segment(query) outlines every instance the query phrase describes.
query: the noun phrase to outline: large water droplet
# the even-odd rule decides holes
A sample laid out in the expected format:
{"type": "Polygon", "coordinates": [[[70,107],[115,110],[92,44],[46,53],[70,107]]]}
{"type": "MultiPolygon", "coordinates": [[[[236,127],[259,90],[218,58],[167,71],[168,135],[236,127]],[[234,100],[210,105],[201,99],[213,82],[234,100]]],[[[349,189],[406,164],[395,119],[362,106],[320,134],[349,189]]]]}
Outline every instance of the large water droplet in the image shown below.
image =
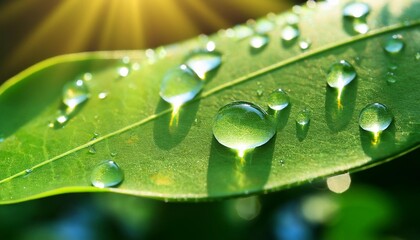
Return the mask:
{"type": "Polygon", "coordinates": [[[285,108],[289,105],[289,97],[287,93],[283,90],[282,89],[278,89],[274,91],[268,96],[268,101],[267,103],[270,108],[276,111],[279,111],[285,108]]]}
{"type": "Polygon", "coordinates": [[[93,170],[91,174],[91,182],[93,186],[101,188],[118,186],[116,185],[120,184],[123,181],[124,177],[122,170],[120,168],[114,161],[108,160],[97,165],[93,170]]]}
{"type": "Polygon", "coordinates": [[[186,58],[185,63],[188,67],[194,71],[200,79],[205,79],[208,73],[218,68],[221,64],[221,55],[219,52],[215,51],[211,52],[201,50],[192,53],[186,58]]]}
{"type": "Polygon", "coordinates": [[[281,34],[284,41],[291,41],[297,38],[300,34],[299,29],[298,30],[297,26],[288,25],[284,27],[281,34]]]}
{"type": "Polygon", "coordinates": [[[349,173],[346,173],[327,178],[327,185],[329,190],[331,191],[339,194],[344,192],[348,190],[350,188],[351,182],[351,178],[349,173]]]}
{"type": "Polygon", "coordinates": [[[356,76],[356,72],[351,64],[344,60],[340,60],[340,61],[331,65],[327,76],[327,82],[330,87],[341,89],[345,86],[349,84],[352,80],[354,80],[356,76]]]}
{"type": "Polygon", "coordinates": [[[380,103],[374,103],[368,105],[361,110],[359,117],[359,125],[362,129],[376,134],[381,132],[389,127],[393,119],[392,115],[386,106],[380,103]]]}
{"type": "Polygon", "coordinates": [[[398,34],[397,35],[393,35],[390,39],[387,40],[384,46],[384,50],[389,53],[392,54],[400,53],[404,46],[404,42],[402,36],[398,34]]]}
{"type": "Polygon", "coordinates": [[[78,80],[72,81],[65,84],[63,88],[62,95],[63,93],[62,100],[62,101],[68,108],[73,109],[88,100],[89,96],[89,92],[87,87],[83,80],[79,79],[78,80]]]}
{"type": "Polygon", "coordinates": [[[219,110],[215,118],[213,125],[213,133],[218,142],[227,147],[238,150],[240,152],[260,146],[268,142],[274,135],[276,131],[275,126],[267,113],[258,106],[252,103],[242,101],[238,101],[226,105],[219,110]]]}
{"type": "Polygon", "coordinates": [[[262,34],[256,34],[250,38],[250,42],[249,42],[251,47],[255,49],[260,49],[264,47],[268,44],[269,40],[269,39],[268,35],[262,34]]]}
{"type": "Polygon", "coordinates": [[[355,18],[361,18],[365,17],[369,14],[370,10],[370,6],[365,3],[359,2],[354,2],[346,4],[343,10],[343,15],[344,17],[355,18]]]}
{"type": "Polygon", "coordinates": [[[160,96],[167,102],[175,106],[180,106],[186,102],[190,101],[192,99],[203,89],[204,83],[192,70],[185,65],[181,65],[180,67],[173,69],[166,73],[161,84],[160,92],[160,96]]]}

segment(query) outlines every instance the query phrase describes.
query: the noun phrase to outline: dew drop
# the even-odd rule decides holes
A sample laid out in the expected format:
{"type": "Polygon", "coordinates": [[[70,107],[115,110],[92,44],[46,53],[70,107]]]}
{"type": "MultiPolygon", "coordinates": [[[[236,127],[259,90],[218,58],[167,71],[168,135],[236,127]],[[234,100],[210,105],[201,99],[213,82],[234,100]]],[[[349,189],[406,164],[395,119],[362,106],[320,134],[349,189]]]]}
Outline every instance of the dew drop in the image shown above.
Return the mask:
{"type": "Polygon", "coordinates": [[[289,97],[287,93],[283,90],[282,89],[278,89],[274,91],[268,96],[268,101],[267,103],[268,105],[272,110],[279,111],[285,108],[289,105],[289,97]]]}
{"type": "Polygon", "coordinates": [[[388,72],[387,75],[387,82],[390,84],[394,84],[396,81],[395,74],[392,72],[388,72]]]}
{"type": "Polygon", "coordinates": [[[98,98],[102,100],[106,98],[107,98],[108,94],[108,92],[102,92],[98,94],[98,98]]]}
{"type": "Polygon", "coordinates": [[[357,74],[352,65],[348,62],[344,60],[340,60],[340,61],[331,65],[327,76],[327,82],[330,87],[335,88],[341,89],[347,85],[353,80],[354,80],[357,74]]]}
{"type": "Polygon", "coordinates": [[[130,68],[126,66],[121,66],[117,68],[118,75],[121,77],[126,77],[128,76],[130,72],[130,68]]]}
{"type": "Polygon", "coordinates": [[[114,157],[118,155],[118,153],[116,152],[111,152],[110,155],[112,157],[114,157]]]}
{"type": "Polygon", "coordinates": [[[297,38],[300,34],[299,30],[296,26],[288,25],[284,27],[281,34],[284,41],[291,41],[297,38]]]}
{"type": "Polygon", "coordinates": [[[394,54],[400,53],[404,46],[404,42],[402,36],[398,34],[394,35],[386,41],[384,48],[384,49],[387,53],[394,54]]]}
{"type": "Polygon", "coordinates": [[[215,51],[211,52],[200,50],[199,51],[193,52],[186,58],[185,63],[186,66],[195,72],[198,77],[204,80],[208,74],[216,69],[220,66],[222,61],[220,53],[215,51]]]}
{"type": "Polygon", "coordinates": [[[327,186],[330,191],[340,194],[346,191],[350,188],[351,182],[351,178],[349,173],[344,173],[346,174],[342,174],[335,176],[327,178],[327,186]]]}
{"type": "Polygon", "coordinates": [[[264,47],[269,43],[269,39],[268,35],[262,34],[256,34],[250,38],[250,43],[249,41],[250,46],[254,49],[260,49],[264,47]]]}
{"type": "Polygon", "coordinates": [[[287,13],[286,20],[287,24],[290,25],[294,26],[298,24],[300,20],[298,15],[297,15],[293,13],[289,13],[288,15],[287,13]]]}
{"type": "Polygon", "coordinates": [[[358,2],[354,2],[346,4],[343,10],[343,15],[344,17],[355,18],[363,18],[367,16],[370,12],[370,7],[366,3],[358,2]]]}
{"type": "Polygon", "coordinates": [[[25,174],[27,175],[33,172],[34,171],[30,168],[29,168],[25,170],[25,174]]]}
{"type": "Polygon", "coordinates": [[[299,42],[299,46],[302,51],[308,50],[310,47],[312,43],[309,39],[304,39],[306,40],[303,40],[299,42]]]}
{"type": "Polygon", "coordinates": [[[94,145],[90,145],[88,148],[88,152],[91,154],[96,154],[97,150],[96,152],[96,149],[94,145]]]}
{"type": "Polygon", "coordinates": [[[93,186],[101,188],[112,187],[116,186],[122,182],[124,178],[123,172],[120,168],[115,162],[111,160],[107,160],[107,161],[101,163],[96,166],[93,170],[91,174],[91,182],[93,186]]]}
{"type": "Polygon", "coordinates": [[[67,114],[63,113],[56,117],[56,119],[54,121],[49,123],[48,126],[48,127],[57,129],[60,128],[61,128],[66,124],[70,117],[67,114]]]}
{"type": "Polygon", "coordinates": [[[420,60],[420,52],[417,52],[415,55],[415,59],[418,60],[420,60]]]}
{"type": "Polygon", "coordinates": [[[235,33],[235,37],[238,39],[243,39],[250,36],[254,34],[254,33],[253,29],[246,25],[238,25],[233,28],[233,29],[235,33]]]}
{"type": "Polygon", "coordinates": [[[392,115],[386,106],[380,103],[374,103],[368,105],[361,110],[359,117],[359,125],[362,129],[376,134],[381,132],[389,127],[393,119],[392,115]]]}
{"type": "Polygon", "coordinates": [[[262,145],[268,142],[274,135],[276,131],[275,126],[267,113],[258,106],[252,103],[241,101],[230,103],[221,108],[216,115],[213,124],[213,134],[219,143],[229,148],[237,150],[239,153],[262,145]]]}
{"type": "Polygon", "coordinates": [[[193,99],[202,89],[204,85],[204,81],[199,78],[192,70],[185,65],[181,65],[180,67],[173,69],[169,71],[164,75],[163,80],[161,84],[160,93],[161,98],[167,102],[175,106],[180,106],[185,103],[193,99]]]}
{"type": "Polygon", "coordinates": [[[368,32],[369,31],[369,27],[365,20],[363,19],[356,19],[354,20],[353,21],[353,30],[358,33],[360,34],[364,34],[368,32]]]}
{"type": "Polygon", "coordinates": [[[87,87],[83,80],[79,79],[77,79],[77,80],[66,83],[63,88],[62,93],[62,102],[70,109],[74,109],[80,105],[81,104],[88,100],[89,96],[89,92],[87,87]]]}
{"type": "Polygon", "coordinates": [[[93,77],[91,73],[88,72],[83,75],[83,80],[88,81],[92,80],[92,76],[93,77]]]}
{"type": "Polygon", "coordinates": [[[206,44],[206,50],[209,52],[211,52],[215,50],[216,49],[216,45],[214,41],[208,41],[206,44]]]}
{"type": "Polygon", "coordinates": [[[256,21],[255,26],[254,28],[256,33],[263,34],[265,34],[270,31],[274,28],[274,23],[271,21],[267,19],[260,19],[256,21]]]}
{"type": "Polygon", "coordinates": [[[310,111],[307,109],[302,109],[297,115],[296,119],[296,123],[301,126],[307,126],[309,124],[310,120],[310,111]]]}

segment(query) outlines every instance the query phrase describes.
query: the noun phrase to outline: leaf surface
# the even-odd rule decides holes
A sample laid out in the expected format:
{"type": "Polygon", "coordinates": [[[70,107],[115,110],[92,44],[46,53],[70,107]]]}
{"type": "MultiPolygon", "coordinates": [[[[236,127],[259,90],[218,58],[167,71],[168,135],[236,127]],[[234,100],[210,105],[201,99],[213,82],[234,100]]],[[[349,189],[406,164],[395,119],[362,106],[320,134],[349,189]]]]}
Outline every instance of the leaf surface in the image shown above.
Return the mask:
{"type": "Polygon", "coordinates": [[[0,88],[0,203],[12,203],[61,193],[107,191],[172,200],[192,200],[222,198],[277,190],[344,172],[359,170],[394,158],[418,147],[420,142],[419,76],[420,52],[420,22],[419,1],[371,1],[367,1],[372,9],[366,20],[371,30],[367,34],[356,35],[348,29],[348,24],[342,16],[343,4],[320,3],[314,8],[300,8],[299,20],[300,38],[288,43],[281,40],[281,30],[286,25],[287,14],[275,16],[275,27],[269,33],[270,43],[260,51],[250,50],[249,38],[239,39],[231,36],[232,30],[223,31],[209,37],[222,55],[222,65],[206,80],[204,89],[198,97],[180,108],[176,125],[171,118],[172,108],[159,97],[160,84],[165,72],[182,64],[191,51],[205,47],[206,42],[201,37],[155,50],[82,53],[56,57],[37,64],[11,79],[0,88]],[[277,133],[267,144],[257,148],[241,161],[234,152],[219,144],[212,135],[212,122],[219,108],[233,101],[242,100],[252,102],[265,108],[267,95],[276,88],[287,90],[291,100],[290,106],[280,112],[277,133]],[[47,124],[55,118],[61,101],[61,93],[64,85],[87,72],[92,73],[92,80],[86,81],[91,97],[68,122],[64,127],[59,129],[49,128],[47,124]],[[381,134],[379,141],[373,144],[371,134],[359,129],[358,120],[360,109],[375,101],[387,105],[395,118],[391,126],[381,134]],[[326,76],[330,65],[342,59],[349,61],[357,71],[357,78],[343,90],[339,106],[336,90],[327,87],[326,76]],[[90,175],[94,167],[105,160],[114,160],[124,172],[124,181],[116,188],[99,188],[91,186],[90,175]],[[384,53],[383,45],[394,34],[400,34],[405,44],[401,53],[392,55],[384,53]],[[311,111],[310,126],[303,130],[296,127],[295,119],[299,112],[305,108],[311,111]],[[118,77],[117,70],[129,56],[131,70],[127,77],[118,77]],[[301,51],[298,42],[303,39],[310,39],[313,45],[306,51],[301,51]],[[106,99],[97,98],[100,92],[108,92],[106,99]],[[391,84],[386,81],[391,74],[397,81],[391,84]]]}

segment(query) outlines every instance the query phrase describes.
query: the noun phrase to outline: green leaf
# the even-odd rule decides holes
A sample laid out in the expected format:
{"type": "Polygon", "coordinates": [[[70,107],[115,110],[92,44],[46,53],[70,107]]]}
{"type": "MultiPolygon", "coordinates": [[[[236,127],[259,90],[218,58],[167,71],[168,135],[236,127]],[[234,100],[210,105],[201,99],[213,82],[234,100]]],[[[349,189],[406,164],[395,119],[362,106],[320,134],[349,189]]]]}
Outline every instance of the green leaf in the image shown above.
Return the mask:
{"type": "Polygon", "coordinates": [[[371,30],[367,34],[355,35],[342,15],[343,6],[320,2],[316,8],[300,8],[300,39],[311,39],[312,45],[307,51],[301,52],[297,41],[286,43],[281,40],[281,30],[286,23],[287,14],[276,16],[276,26],[269,34],[269,45],[257,52],[249,49],[249,38],[239,40],[231,36],[232,30],[223,31],[209,37],[222,55],[222,65],[206,80],[203,92],[192,101],[180,108],[176,124],[171,119],[172,107],[159,97],[160,84],[165,72],[180,65],[191,51],[206,46],[202,37],[151,51],[130,51],[83,53],[56,57],[37,64],[11,79],[0,88],[0,133],[2,137],[0,144],[0,203],[9,203],[69,192],[114,192],[172,200],[194,200],[226,197],[277,190],[344,172],[355,171],[387,161],[418,147],[420,142],[420,111],[418,107],[420,83],[419,52],[420,1],[372,1],[367,1],[372,10],[366,19],[371,30]],[[257,148],[240,160],[235,153],[219,144],[212,135],[212,121],[219,108],[233,101],[240,100],[253,102],[265,108],[267,94],[278,87],[287,90],[292,104],[281,112],[277,134],[266,144],[257,148]],[[88,71],[93,78],[86,82],[91,97],[72,116],[62,129],[49,128],[48,123],[54,119],[60,106],[62,89],[65,83],[76,79],[88,71]],[[394,117],[392,125],[382,133],[377,143],[373,144],[371,135],[358,127],[358,115],[363,106],[377,101],[388,106],[394,117]],[[326,76],[330,65],[342,59],[349,61],[357,72],[357,78],[343,90],[340,108],[337,101],[337,92],[326,86],[326,76]],[[91,186],[90,175],[94,167],[106,160],[114,160],[124,172],[124,180],[119,186],[112,188],[99,188],[91,186]],[[401,53],[392,55],[384,53],[383,45],[393,34],[402,34],[405,45],[401,53]],[[311,111],[310,126],[303,131],[296,127],[295,118],[305,107],[311,111]],[[137,70],[133,68],[127,77],[118,77],[117,70],[124,57],[129,57],[131,63],[141,67],[137,70]],[[391,71],[397,81],[392,84],[386,83],[391,71]],[[105,91],[109,93],[105,99],[99,99],[98,94],[105,91]]]}

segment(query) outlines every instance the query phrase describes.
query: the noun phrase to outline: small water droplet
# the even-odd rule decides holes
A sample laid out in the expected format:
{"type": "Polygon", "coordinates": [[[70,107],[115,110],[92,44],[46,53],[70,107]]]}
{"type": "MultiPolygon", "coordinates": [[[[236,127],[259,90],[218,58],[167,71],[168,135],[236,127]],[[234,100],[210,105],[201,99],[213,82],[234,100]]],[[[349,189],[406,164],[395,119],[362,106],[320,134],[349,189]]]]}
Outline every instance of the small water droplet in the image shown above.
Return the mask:
{"type": "Polygon", "coordinates": [[[166,73],[161,84],[160,95],[162,99],[171,104],[175,106],[180,106],[186,102],[191,100],[203,89],[204,83],[192,70],[185,65],[182,65],[179,67],[171,70],[166,73]]]}
{"type": "Polygon", "coordinates": [[[48,127],[58,129],[58,128],[62,128],[67,122],[69,120],[69,116],[65,114],[60,114],[54,121],[49,123],[48,126],[48,127]]]}
{"type": "Polygon", "coordinates": [[[274,91],[268,96],[268,100],[267,103],[268,105],[272,110],[279,111],[285,108],[289,105],[289,97],[287,93],[283,90],[282,89],[278,89],[274,91]]]}
{"type": "Polygon", "coordinates": [[[80,105],[81,104],[88,100],[89,96],[89,92],[87,87],[83,80],[79,79],[77,79],[77,80],[66,83],[63,88],[62,93],[62,102],[70,109],[74,109],[80,105]]]}
{"type": "Polygon", "coordinates": [[[25,170],[25,174],[27,175],[33,172],[34,171],[30,168],[29,168],[25,170]]]}
{"type": "Polygon", "coordinates": [[[398,67],[395,63],[391,63],[388,65],[388,69],[393,71],[397,69],[398,67]]]}
{"type": "Polygon", "coordinates": [[[299,30],[296,26],[288,25],[284,27],[281,34],[284,41],[291,41],[297,38],[300,34],[299,30]]]}
{"type": "Polygon", "coordinates": [[[404,46],[404,42],[402,36],[398,34],[397,34],[395,35],[394,35],[386,41],[385,46],[384,44],[384,49],[387,53],[394,54],[400,53],[404,46]]]}
{"type": "Polygon", "coordinates": [[[312,43],[309,39],[304,39],[306,40],[303,40],[299,42],[299,46],[302,51],[308,50],[310,47],[312,43]]]}
{"type": "Polygon", "coordinates": [[[221,55],[220,53],[215,51],[211,52],[199,50],[199,51],[192,52],[190,55],[188,55],[185,61],[186,66],[187,66],[197,74],[197,76],[201,78],[201,79],[205,79],[208,73],[218,68],[221,64],[222,58],[221,60],[221,55]]]}
{"type": "Polygon", "coordinates": [[[98,98],[102,100],[106,98],[107,98],[108,94],[108,92],[102,92],[98,94],[98,98]]]}
{"type": "Polygon", "coordinates": [[[131,67],[132,70],[136,71],[140,70],[141,66],[139,63],[136,62],[132,64],[131,67]]]}
{"type": "Polygon", "coordinates": [[[101,163],[96,166],[93,170],[91,174],[91,182],[93,186],[101,188],[112,187],[119,185],[122,181],[123,181],[124,177],[123,173],[119,166],[113,161],[112,160],[108,160],[106,161],[101,163]]]}
{"type": "Polygon", "coordinates": [[[270,31],[274,28],[274,23],[272,21],[263,18],[256,21],[254,28],[256,33],[263,34],[265,34],[270,31]]]}
{"type": "Polygon", "coordinates": [[[129,75],[130,71],[129,67],[125,66],[121,66],[117,68],[118,75],[121,77],[127,77],[129,75]]]}
{"type": "Polygon", "coordinates": [[[221,108],[216,115],[213,125],[213,133],[218,142],[227,147],[242,152],[262,145],[268,142],[274,135],[276,131],[275,126],[267,113],[258,106],[252,103],[241,101],[230,103],[221,108]]]}
{"type": "Polygon", "coordinates": [[[114,157],[118,155],[118,153],[116,152],[111,152],[110,155],[112,157],[114,157]]]}
{"type": "Polygon", "coordinates": [[[82,78],[84,79],[82,80],[88,81],[92,80],[92,76],[93,77],[91,73],[88,72],[84,74],[82,78]]]}
{"type": "Polygon", "coordinates": [[[88,152],[91,154],[96,154],[97,150],[96,152],[96,149],[94,145],[90,145],[88,148],[88,152]]]}
{"type": "Polygon", "coordinates": [[[361,110],[359,117],[359,126],[364,130],[371,132],[375,134],[381,132],[389,127],[393,119],[392,115],[386,106],[380,103],[374,103],[368,105],[361,110]]]}
{"type": "Polygon", "coordinates": [[[300,20],[298,15],[293,13],[288,13],[290,14],[287,14],[286,18],[286,22],[289,26],[290,25],[294,26],[298,24],[300,20]]]}
{"type": "Polygon", "coordinates": [[[340,60],[340,61],[331,65],[327,76],[327,82],[330,87],[335,88],[341,89],[350,83],[351,81],[355,79],[357,74],[352,65],[348,62],[344,60],[340,60]]]}
{"type": "Polygon", "coordinates": [[[260,49],[264,47],[268,44],[269,40],[269,39],[268,35],[262,34],[256,34],[250,38],[250,42],[249,43],[252,48],[256,49],[260,49]]]}
{"type": "Polygon", "coordinates": [[[300,111],[297,115],[296,119],[296,123],[300,125],[301,126],[305,126],[309,124],[310,120],[310,111],[308,109],[304,109],[300,111]]]}
{"type": "Polygon", "coordinates": [[[396,82],[396,80],[394,72],[387,72],[387,82],[390,84],[392,84],[396,82]]]}
{"type": "Polygon", "coordinates": [[[238,39],[243,39],[250,36],[254,34],[254,32],[252,28],[246,25],[238,25],[233,28],[233,29],[235,33],[235,37],[238,39]]]}
{"type": "Polygon", "coordinates": [[[120,60],[125,64],[129,64],[130,62],[130,57],[126,56],[125,56],[120,60]]]}
{"type": "Polygon", "coordinates": [[[415,55],[415,59],[418,60],[420,60],[420,52],[417,52],[415,55]]]}
{"type": "Polygon", "coordinates": [[[370,7],[366,3],[358,2],[354,2],[346,4],[343,10],[343,15],[344,17],[355,18],[363,18],[367,16],[370,12],[370,7]]]}
{"type": "Polygon", "coordinates": [[[211,52],[215,50],[216,49],[216,45],[214,41],[208,41],[206,45],[206,50],[209,52],[211,52]]]}
{"type": "Polygon", "coordinates": [[[353,30],[358,33],[360,34],[364,34],[368,32],[370,30],[369,26],[364,19],[357,19],[353,20],[353,30]]]}
{"type": "Polygon", "coordinates": [[[264,92],[262,89],[257,89],[257,91],[256,92],[258,97],[262,97],[262,96],[264,92]]]}
{"type": "Polygon", "coordinates": [[[286,165],[285,164],[284,160],[280,160],[280,165],[282,166],[286,165]]]}

